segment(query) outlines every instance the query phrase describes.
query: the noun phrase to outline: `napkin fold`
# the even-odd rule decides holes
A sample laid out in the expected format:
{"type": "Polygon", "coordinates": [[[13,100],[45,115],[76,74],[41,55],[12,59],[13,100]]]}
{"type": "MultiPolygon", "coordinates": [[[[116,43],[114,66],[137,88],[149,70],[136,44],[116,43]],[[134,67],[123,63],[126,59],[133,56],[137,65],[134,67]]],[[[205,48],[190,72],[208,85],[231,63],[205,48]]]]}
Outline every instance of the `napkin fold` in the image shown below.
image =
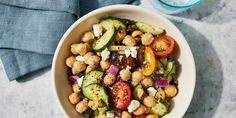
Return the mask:
{"type": "Polygon", "coordinates": [[[80,17],[85,14],[97,8],[109,5],[118,4],[124,4],[131,3],[135,0],[0,0],[0,57],[9,80],[11,81],[23,76],[31,72],[47,67],[51,65],[54,52],[59,41],[62,36],[72,23],[76,21],[80,17]]]}

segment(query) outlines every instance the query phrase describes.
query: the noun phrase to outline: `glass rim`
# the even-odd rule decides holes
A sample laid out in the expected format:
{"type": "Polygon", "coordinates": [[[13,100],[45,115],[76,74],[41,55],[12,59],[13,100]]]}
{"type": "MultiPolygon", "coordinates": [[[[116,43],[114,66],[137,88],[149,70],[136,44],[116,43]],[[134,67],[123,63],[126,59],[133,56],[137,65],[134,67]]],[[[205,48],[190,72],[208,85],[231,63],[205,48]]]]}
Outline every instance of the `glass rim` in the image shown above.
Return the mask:
{"type": "Polygon", "coordinates": [[[186,8],[194,6],[198,4],[204,0],[198,0],[195,2],[191,4],[187,5],[177,5],[177,6],[170,4],[167,3],[162,0],[157,0],[164,4],[171,7],[180,8],[186,8]]]}

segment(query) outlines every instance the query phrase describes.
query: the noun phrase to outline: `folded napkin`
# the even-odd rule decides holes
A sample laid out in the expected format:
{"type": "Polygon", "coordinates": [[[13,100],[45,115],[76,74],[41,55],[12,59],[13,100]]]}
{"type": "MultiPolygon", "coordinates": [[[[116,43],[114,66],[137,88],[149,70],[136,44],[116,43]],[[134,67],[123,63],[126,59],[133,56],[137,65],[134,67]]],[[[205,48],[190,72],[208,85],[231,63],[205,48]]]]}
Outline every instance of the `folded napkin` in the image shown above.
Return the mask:
{"type": "Polygon", "coordinates": [[[52,62],[52,58],[57,45],[64,32],[68,29],[68,27],[80,17],[85,14],[97,8],[109,5],[116,4],[125,4],[134,2],[134,0],[0,0],[0,56],[9,80],[11,81],[23,76],[31,72],[50,66],[52,62]]]}

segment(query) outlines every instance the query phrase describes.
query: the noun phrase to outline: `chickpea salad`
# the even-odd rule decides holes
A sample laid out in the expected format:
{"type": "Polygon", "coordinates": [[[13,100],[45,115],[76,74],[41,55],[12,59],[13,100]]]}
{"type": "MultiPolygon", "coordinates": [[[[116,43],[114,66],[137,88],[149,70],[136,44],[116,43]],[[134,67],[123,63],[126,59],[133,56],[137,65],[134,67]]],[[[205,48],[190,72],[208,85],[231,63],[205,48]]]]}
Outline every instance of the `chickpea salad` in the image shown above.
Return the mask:
{"type": "Polygon", "coordinates": [[[172,98],[178,94],[178,81],[177,79],[178,63],[172,53],[176,44],[174,39],[166,33],[165,29],[137,21],[113,17],[106,17],[101,19],[98,23],[92,25],[91,30],[84,33],[78,42],[70,46],[71,56],[65,59],[65,63],[70,69],[68,76],[73,91],[68,98],[71,104],[75,105],[75,110],[79,113],[89,113],[89,117],[102,118],[158,118],[162,117],[170,112],[173,105],[172,98]]]}

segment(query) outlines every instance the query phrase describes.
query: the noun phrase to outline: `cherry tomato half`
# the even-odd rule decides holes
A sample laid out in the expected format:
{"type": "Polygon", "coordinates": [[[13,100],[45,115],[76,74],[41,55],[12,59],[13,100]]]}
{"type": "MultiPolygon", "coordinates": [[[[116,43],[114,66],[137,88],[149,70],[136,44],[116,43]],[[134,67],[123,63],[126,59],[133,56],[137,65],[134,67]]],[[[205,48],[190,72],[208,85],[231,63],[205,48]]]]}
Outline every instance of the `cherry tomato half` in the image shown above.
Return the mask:
{"type": "Polygon", "coordinates": [[[151,75],[155,70],[156,66],[156,59],[155,55],[153,51],[150,47],[145,47],[144,52],[144,58],[145,62],[143,66],[142,65],[142,70],[144,75],[147,76],[151,75]]]}
{"type": "Polygon", "coordinates": [[[146,116],[147,115],[143,114],[138,116],[134,115],[133,114],[132,118],[146,118],[146,116]]]}
{"type": "Polygon", "coordinates": [[[175,40],[171,37],[167,35],[162,35],[158,37],[155,37],[155,38],[152,44],[151,45],[155,52],[154,52],[156,56],[161,57],[165,57],[167,56],[173,51],[175,43],[175,40]]]}
{"type": "Polygon", "coordinates": [[[122,110],[123,109],[128,108],[126,107],[130,104],[131,98],[131,90],[130,85],[126,82],[116,82],[112,87],[111,95],[113,103],[115,107],[122,110]]]}

